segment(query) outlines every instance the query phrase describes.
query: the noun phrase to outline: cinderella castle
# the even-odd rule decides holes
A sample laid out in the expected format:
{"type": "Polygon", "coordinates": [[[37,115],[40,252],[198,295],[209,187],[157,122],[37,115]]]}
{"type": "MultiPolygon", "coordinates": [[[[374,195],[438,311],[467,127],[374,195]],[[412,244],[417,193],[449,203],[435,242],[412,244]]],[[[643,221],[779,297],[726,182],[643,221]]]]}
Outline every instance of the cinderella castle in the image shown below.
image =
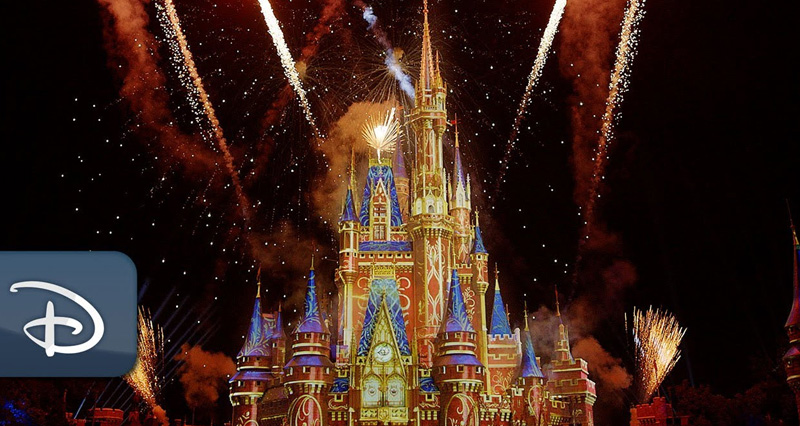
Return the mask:
{"type": "Polygon", "coordinates": [[[593,405],[596,399],[595,384],[588,377],[587,362],[571,355],[567,327],[560,323],[555,348],[534,348],[526,311],[523,329],[511,329],[495,271],[491,305],[486,302],[489,282],[489,255],[483,241],[477,213],[472,213],[470,181],[462,164],[456,131],[452,171],[444,170],[443,137],[447,127],[446,88],[430,40],[427,5],[425,1],[421,65],[412,109],[404,116],[409,138],[416,140],[413,167],[406,166],[402,149],[397,149],[394,158],[371,158],[359,204],[352,181],[347,190],[339,223],[339,263],[333,277],[338,291],[338,312],[325,312],[318,300],[313,263],[307,284],[303,314],[294,328],[286,331],[280,310],[263,314],[259,294],[255,300],[249,331],[237,359],[237,372],[230,380],[230,400],[233,406],[232,426],[309,426],[402,425],[437,426],[593,425],[593,405]],[[544,369],[534,350],[550,351],[550,361],[544,369]]]}

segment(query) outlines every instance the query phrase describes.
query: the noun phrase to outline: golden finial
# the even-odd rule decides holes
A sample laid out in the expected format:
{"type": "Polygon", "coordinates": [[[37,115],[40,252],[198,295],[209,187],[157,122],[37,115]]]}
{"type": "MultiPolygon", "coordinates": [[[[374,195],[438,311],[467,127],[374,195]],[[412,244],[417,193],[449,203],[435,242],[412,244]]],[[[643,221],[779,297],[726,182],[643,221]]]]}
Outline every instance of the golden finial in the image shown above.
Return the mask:
{"type": "Polygon", "coordinates": [[[476,207],[475,214],[475,226],[478,227],[479,225],[479,212],[477,208],[476,207]]]}
{"type": "Polygon", "coordinates": [[[497,262],[495,262],[495,267],[494,271],[495,275],[495,289],[498,290],[499,290],[499,274],[497,262]]]}
{"type": "Polygon", "coordinates": [[[261,290],[261,282],[260,278],[261,272],[261,266],[260,264],[257,273],[257,298],[260,298],[261,290]]]}
{"type": "Polygon", "coordinates": [[[559,300],[557,284],[554,286],[555,292],[556,311],[556,315],[559,319],[560,322],[561,320],[560,307],[559,300]]]}
{"type": "MultiPolygon", "coordinates": [[[[458,127],[458,121],[457,114],[455,114],[454,122],[455,130],[455,147],[458,148],[459,148],[459,141],[458,134],[459,136],[458,127]]],[[[438,51],[437,53],[437,61],[438,59],[438,51]]]]}
{"type": "Polygon", "coordinates": [[[798,239],[795,227],[793,220],[791,211],[788,199],[786,199],[787,210],[788,210],[790,222],[790,227],[792,232],[793,240],[795,247],[799,248],[800,250],[800,242],[798,239]]]}
{"type": "Polygon", "coordinates": [[[524,326],[524,330],[527,331],[529,330],[528,319],[528,315],[527,300],[524,300],[524,322],[525,322],[524,326]]]}
{"type": "Polygon", "coordinates": [[[312,242],[311,264],[310,270],[313,271],[315,267],[314,265],[315,261],[315,258],[316,246],[315,242],[312,242]]]}
{"type": "Polygon", "coordinates": [[[354,148],[351,144],[350,173],[350,179],[349,186],[351,190],[355,190],[355,169],[354,152],[354,148]]]}

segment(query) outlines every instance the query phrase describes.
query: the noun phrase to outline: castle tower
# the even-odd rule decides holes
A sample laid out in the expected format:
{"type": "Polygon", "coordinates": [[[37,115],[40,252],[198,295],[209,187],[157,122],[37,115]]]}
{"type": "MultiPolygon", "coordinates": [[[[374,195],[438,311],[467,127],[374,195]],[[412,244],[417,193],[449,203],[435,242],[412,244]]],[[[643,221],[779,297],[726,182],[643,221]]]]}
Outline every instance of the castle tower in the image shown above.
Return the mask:
{"type": "Polygon", "coordinates": [[[588,426],[593,426],[593,405],[597,398],[595,383],[588,378],[588,365],[586,361],[580,358],[574,358],[571,353],[569,344],[568,331],[562,320],[558,300],[558,294],[556,290],[556,312],[559,320],[558,337],[555,348],[556,355],[552,363],[552,368],[545,388],[551,393],[552,410],[558,413],[563,418],[568,418],[573,423],[588,426]]]}
{"type": "Polygon", "coordinates": [[[283,327],[282,304],[279,303],[278,310],[276,314],[275,324],[271,336],[271,350],[272,370],[273,376],[278,376],[286,362],[286,345],[287,337],[283,327]]]}
{"type": "Polygon", "coordinates": [[[455,222],[454,233],[454,245],[453,250],[455,255],[456,263],[460,265],[464,265],[468,262],[472,246],[472,231],[470,222],[471,200],[469,177],[465,173],[463,169],[459,143],[458,122],[456,117],[455,127],[454,168],[450,194],[449,211],[455,222]]]}
{"type": "Polygon", "coordinates": [[[444,319],[437,337],[437,351],[433,367],[433,378],[440,391],[441,412],[439,419],[442,426],[458,425],[463,426],[478,426],[479,422],[478,404],[484,381],[484,367],[476,356],[477,334],[469,320],[465,305],[457,271],[453,270],[452,274],[447,308],[444,319]]]}
{"type": "Polygon", "coordinates": [[[800,417],[800,242],[798,239],[793,223],[791,227],[794,247],[793,252],[793,262],[794,266],[793,275],[793,301],[790,313],[785,324],[785,329],[789,338],[790,347],[783,358],[784,367],[787,375],[787,382],[791,388],[795,395],[798,412],[800,417]]]}
{"type": "Polygon", "coordinates": [[[451,267],[451,246],[454,223],[448,215],[445,171],[443,166],[442,139],[446,126],[446,87],[442,81],[437,62],[433,60],[428,17],[427,0],[424,0],[424,16],[421,67],[415,94],[415,104],[407,120],[416,134],[415,162],[411,216],[407,229],[412,238],[415,261],[414,269],[415,291],[414,302],[418,311],[414,322],[415,339],[418,343],[418,356],[420,364],[430,367],[433,350],[433,340],[442,321],[447,278],[451,267]]]}
{"type": "Polygon", "coordinates": [[[350,178],[339,222],[339,263],[335,275],[335,280],[338,290],[339,313],[338,336],[336,352],[336,364],[347,363],[350,357],[350,345],[353,340],[353,329],[354,315],[352,303],[347,302],[353,298],[353,288],[358,272],[357,260],[359,248],[359,242],[360,224],[356,215],[357,210],[354,196],[355,176],[353,152],[351,150],[350,178]]]}
{"type": "Polygon", "coordinates": [[[524,411],[523,409],[522,417],[527,425],[535,425],[542,424],[544,413],[547,407],[544,403],[545,394],[544,389],[545,377],[540,368],[538,359],[535,353],[532,336],[529,328],[527,306],[524,313],[525,322],[522,334],[522,358],[519,381],[519,385],[523,391],[524,411]]]}
{"type": "Polygon", "coordinates": [[[289,403],[287,418],[289,426],[325,426],[329,423],[327,397],[334,380],[334,365],[330,359],[330,333],[321,315],[316,292],[315,275],[312,260],[305,300],[303,316],[292,334],[292,357],[284,368],[284,386],[288,395],[289,403]]]}
{"type": "Polygon", "coordinates": [[[407,220],[409,217],[409,200],[410,194],[409,179],[406,168],[404,154],[402,146],[402,139],[398,139],[394,158],[393,167],[394,176],[398,199],[400,206],[400,211],[403,219],[407,220]]]}
{"type": "Polygon", "coordinates": [[[263,318],[261,310],[261,282],[258,278],[257,292],[251,316],[250,325],[243,345],[236,358],[237,371],[229,381],[229,397],[233,407],[232,424],[236,426],[241,426],[252,420],[257,421],[257,406],[266,388],[268,381],[272,378],[271,369],[272,364],[270,347],[271,329],[263,318]]]}
{"type": "Polygon", "coordinates": [[[499,282],[499,275],[496,269],[495,276],[494,297],[491,321],[491,326],[488,332],[488,351],[490,355],[488,359],[487,373],[490,377],[488,391],[492,395],[505,395],[514,381],[518,372],[519,359],[518,354],[518,349],[520,341],[518,333],[512,332],[505,309],[504,303],[501,294],[499,282]]]}

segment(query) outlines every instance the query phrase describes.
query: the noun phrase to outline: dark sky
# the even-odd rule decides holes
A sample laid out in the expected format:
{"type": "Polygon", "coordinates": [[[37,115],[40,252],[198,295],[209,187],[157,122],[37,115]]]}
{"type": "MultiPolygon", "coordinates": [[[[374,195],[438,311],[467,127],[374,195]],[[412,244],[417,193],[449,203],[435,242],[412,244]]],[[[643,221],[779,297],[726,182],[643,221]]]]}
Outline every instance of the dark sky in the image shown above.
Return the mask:
{"type": "MultiPolygon", "coordinates": [[[[785,199],[789,199],[800,222],[800,135],[798,131],[798,31],[797,4],[732,1],[650,0],[613,150],[601,212],[610,229],[619,235],[623,254],[637,269],[638,282],[617,296],[624,310],[652,305],[670,309],[689,330],[683,343],[684,357],[668,381],[694,380],[728,396],[745,390],[775,367],[786,343],[782,327],[790,305],[791,255],[785,199]]],[[[141,301],[155,312],[163,299],[171,303],[156,319],[166,323],[173,303],[181,305],[175,340],[189,329],[189,341],[232,356],[239,347],[253,293],[254,260],[239,240],[228,237],[235,222],[230,191],[221,168],[212,176],[196,177],[157,153],[158,137],[131,130],[141,124],[119,96],[119,80],[108,70],[100,7],[93,1],[3,3],[3,216],[0,245],[3,250],[121,250],[135,259],[142,283],[149,283],[141,301]],[[196,334],[188,324],[203,319],[196,334]]],[[[571,83],[559,70],[559,35],[533,102],[498,202],[492,195],[492,182],[551,3],[514,1],[456,2],[432,2],[435,41],[445,56],[444,73],[454,91],[450,105],[464,127],[466,164],[486,194],[475,201],[488,216],[484,239],[504,273],[508,301],[527,293],[529,305],[552,305],[552,284],[562,285],[568,298],[583,291],[570,280],[580,230],[572,194],[570,102],[574,94],[571,83]]],[[[256,3],[241,0],[178,2],[177,6],[201,73],[219,112],[220,119],[240,161],[252,154],[251,142],[262,138],[258,122],[283,85],[282,72],[256,3]]],[[[294,102],[276,129],[267,132],[277,140],[263,175],[246,186],[250,198],[260,202],[254,226],[269,233],[285,222],[296,242],[311,236],[322,242],[322,255],[332,255],[332,233],[312,214],[307,195],[319,172],[319,158],[309,152],[308,130],[294,102]]],[[[378,53],[352,4],[341,21],[351,31],[329,36],[321,43],[317,90],[377,65],[361,58],[378,53]]],[[[395,44],[415,53],[419,1],[386,0],[375,5],[395,44]]],[[[319,6],[314,0],[274,4],[293,52],[313,25],[319,6]]],[[[336,99],[311,94],[316,110],[324,128],[344,111],[353,93],[333,88],[336,99]]],[[[597,337],[616,357],[625,358],[621,311],[598,328],[597,337]]],[[[193,132],[184,95],[164,58],[171,107],[184,131],[193,132]]],[[[271,291],[287,295],[304,279],[278,268],[265,272],[271,291]]],[[[155,22],[150,29],[163,37],[155,22]]]]}

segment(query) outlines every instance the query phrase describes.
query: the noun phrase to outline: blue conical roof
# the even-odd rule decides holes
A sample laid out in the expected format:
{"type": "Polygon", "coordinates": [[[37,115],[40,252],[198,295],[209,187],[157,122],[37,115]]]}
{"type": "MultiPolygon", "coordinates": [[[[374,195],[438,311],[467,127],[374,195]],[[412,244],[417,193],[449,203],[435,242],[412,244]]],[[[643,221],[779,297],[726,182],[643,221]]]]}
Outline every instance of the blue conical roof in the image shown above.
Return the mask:
{"type": "Polygon", "coordinates": [[[444,323],[443,332],[456,332],[460,331],[471,332],[475,332],[467,313],[459,280],[457,270],[453,268],[447,309],[445,314],[446,318],[444,323]]]}
{"type": "Polygon", "coordinates": [[[304,307],[304,313],[302,318],[295,331],[297,333],[328,333],[327,327],[322,320],[316,292],[315,273],[311,268],[309,275],[304,307]]]}
{"type": "Polygon", "coordinates": [[[491,322],[490,334],[495,335],[510,335],[512,334],[510,325],[504,307],[505,306],[503,302],[499,286],[497,282],[495,284],[495,292],[492,315],[491,322]]]}
{"type": "Polygon", "coordinates": [[[236,357],[251,356],[267,356],[269,351],[268,339],[272,334],[267,330],[266,321],[262,318],[261,309],[260,297],[257,296],[254,303],[248,334],[246,335],[244,344],[236,357]]]}
{"type": "Polygon", "coordinates": [[[340,218],[340,222],[351,221],[355,221],[357,220],[355,212],[355,208],[352,190],[348,187],[346,194],[345,202],[343,208],[342,214],[340,218]]]}
{"type": "Polygon", "coordinates": [[[476,223],[475,232],[475,238],[472,253],[477,254],[486,254],[487,251],[484,245],[480,228],[479,224],[476,223]]]}
{"type": "Polygon", "coordinates": [[[522,352],[521,377],[528,377],[545,378],[538,364],[530,332],[526,327],[522,334],[523,339],[522,352]]]}

